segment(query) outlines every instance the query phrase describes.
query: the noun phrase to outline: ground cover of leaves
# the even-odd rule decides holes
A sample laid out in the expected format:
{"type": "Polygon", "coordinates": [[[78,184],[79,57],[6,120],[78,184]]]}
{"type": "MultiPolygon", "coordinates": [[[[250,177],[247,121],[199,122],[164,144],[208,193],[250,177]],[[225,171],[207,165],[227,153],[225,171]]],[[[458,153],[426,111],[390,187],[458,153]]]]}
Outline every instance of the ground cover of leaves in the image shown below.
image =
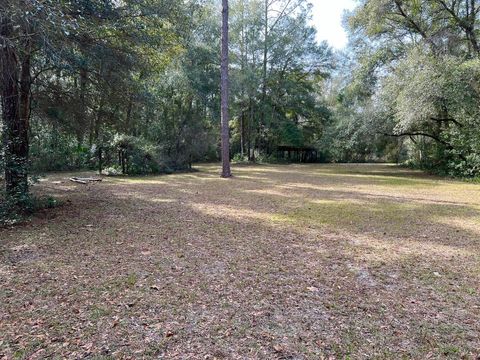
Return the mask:
{"type": "Polygon", "coordinates": [[[443,179],[388,165],[324,165],[234,166],[232,179],[220,179],[218,165],[202,165],[199,172],[156,177],[112,178],[88,186],[68,182],[69,174],[49,174],[33,191],[54,196],[62,203],[58,208],[42,211],[26,224],[0,230],[0,358],[90,358],[234,359],[411,358],[456,358],[477,359],[480,354],[480,185],[443,179]]]}

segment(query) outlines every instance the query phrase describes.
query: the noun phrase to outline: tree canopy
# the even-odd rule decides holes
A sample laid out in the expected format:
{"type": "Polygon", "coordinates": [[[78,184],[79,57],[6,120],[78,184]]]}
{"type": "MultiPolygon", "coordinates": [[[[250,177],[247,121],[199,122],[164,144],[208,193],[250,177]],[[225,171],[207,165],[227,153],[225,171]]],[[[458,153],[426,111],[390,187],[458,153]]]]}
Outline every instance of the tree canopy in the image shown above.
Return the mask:
{"type": "Polygon", "coordinates": [[[364,151],[363,157],[389,155],[397,161],[407,161],[414,165],[453,175],[472,176],[478,175],[479,167],[479,79],[478,14],[480,8],[476,1],[438,0],[424,1],[378,0],[362,2],[348,17],[351,40],[348,50],[343,59],[351,60],[348,67],[352,74],[339,83],[335,89],[337,98],[334,102],[336,119],[331,131],[336,153],[333,157],[348,160],[354,159],[364,151]],[[388,141],[385,136],[395,138],[388,141]]]}
{"type": "MultiPolygon", "coordinates": [[[[233,159],[243,161],[277,161],[285,158],[283,148],[316,149],[322,161],[396,161],[453,175],[477,176],[480,169],[479,94],[480,71],[478,18],[479,6],[474,0],[363,0],[345,19],[350,35],[349,46],[343,51],[333,51],[327,44],[316,42],[316,31],[311,21],[311,4],[306,0],[230,0],[230,65],[229,144],[233,159]]],[[[194,162],[218,160],[220,155],[220,68],[221,2],[214,0],[67,1],[7,0],[0,5],[3,146],[2,157],[7,194],[28,194],[28,175],[41,171],[93,168],[108,174],[145,174],[189,169],[194,162]]]]}

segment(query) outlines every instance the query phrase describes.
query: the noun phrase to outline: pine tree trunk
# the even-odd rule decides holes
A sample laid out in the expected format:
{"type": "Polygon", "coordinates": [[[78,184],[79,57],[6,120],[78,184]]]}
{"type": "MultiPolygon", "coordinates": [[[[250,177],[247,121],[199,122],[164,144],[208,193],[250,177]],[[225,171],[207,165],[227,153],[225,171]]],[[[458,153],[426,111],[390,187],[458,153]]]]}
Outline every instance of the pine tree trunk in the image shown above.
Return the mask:
{"type": "Polygon", "coordinates": [[[253,104],[251,96],[249,99],[249,114],[248,129],[247,127],[248,133],[248,151],[248,161],[252,161],[252,151],[251,153],[252,147],[252,126],[254,118],[253,109],[253,104]]]}
{"type": "Polygon", "coordinates": [[[262,67],[262,87],[261,104],[261,108],[260,123],[258,127],[258,142],[257,140],[259,154],[261,150],[262,135],[261,129],[266,123],[266,110],[267,88],[267,77],[268,55],[268,21],[269,1],[265,0],[264,17],[264,37],[262,67]]]}
{"type": "MultiPolygon", "coordinates": [[[[245,5],[244,0],[242,0],[241,5],[241,26],[241,44],[240,48],[241,52],[241,74],[245,73],[246,66],[247,60],[247,43],[245,29],[245,5]]],[[[242,87],[241,93],[242,103],[241,107],[240,130],[240,154],[243,161],[245,151],[245,116],[246,110],[245,87],[245,81],[241,81],[242,87]]]]}
{"type": "Polygon", "coordinates": [[[0,62],[1,82],[2,114],[4,138],[5,162],[5,186],[7,195],[14,197],[25,196],[28,192],[28,178],[27,173],[28,151],[28,124],[30,108],[30,87],[31,83],[30,72],[30,65],[29,44],[27,40],[25,58],[20,62],[14,47],[9,41],[13,34],[13,24],[5,17],[0,25],[0,37],[4,39],[0,44],[0,62]]]}
{"type": "Polygon", "coordinates": [[[222,173],[222,177],[231,177],[230,162],[229,139],[229,125],[228,102],[229,91],[228,64],[228,49],[229,45],[228,30],[229,27],[228,22],[229,11],[228,4],[228,0],[222,0],[223,9],[222,10],[222,40],[221,63],[221,137],[222,173]]]}

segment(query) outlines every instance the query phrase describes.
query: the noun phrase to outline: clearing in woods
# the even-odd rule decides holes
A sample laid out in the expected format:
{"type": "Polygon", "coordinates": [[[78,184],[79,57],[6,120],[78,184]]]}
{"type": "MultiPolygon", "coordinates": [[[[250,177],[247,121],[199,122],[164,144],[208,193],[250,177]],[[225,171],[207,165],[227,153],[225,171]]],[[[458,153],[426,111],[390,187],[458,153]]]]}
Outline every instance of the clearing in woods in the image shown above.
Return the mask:
{"type": "Polygon", "coordinates": [[[445,358],[473,358],[480,353],[480,185],[442,179],[388,165],[332,165],[234,166],[232,179],[220,179],[218,166],[202,165],[199,172],[166,176],[131,178],[109,178],[99,184],[81,185],[65,180],[73,174],[51,174],[34,188],[36,192],[53,194],[63,205],[40,213],[30,223],[0,231],[0,357],[9,358],[99,358],[236,359],[275,358],[316,359],[324,357],[345,358],[445,358]]]}

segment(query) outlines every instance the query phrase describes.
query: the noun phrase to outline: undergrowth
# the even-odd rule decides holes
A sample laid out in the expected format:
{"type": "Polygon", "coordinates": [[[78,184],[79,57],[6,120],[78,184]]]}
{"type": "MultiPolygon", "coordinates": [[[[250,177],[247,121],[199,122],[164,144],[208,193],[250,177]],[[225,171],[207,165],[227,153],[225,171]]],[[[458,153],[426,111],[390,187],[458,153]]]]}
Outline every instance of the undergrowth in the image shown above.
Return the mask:
{"type": "Polygon", "coordinates": [[[59,201],[50,196],[35,196],[31,194],[27,194],[15,197],[7,196],[3,190],[0,194],[0,227],[11,226],[26,221],[32,215],[40,210],[53,208],[59,205],[59,201]]]}

